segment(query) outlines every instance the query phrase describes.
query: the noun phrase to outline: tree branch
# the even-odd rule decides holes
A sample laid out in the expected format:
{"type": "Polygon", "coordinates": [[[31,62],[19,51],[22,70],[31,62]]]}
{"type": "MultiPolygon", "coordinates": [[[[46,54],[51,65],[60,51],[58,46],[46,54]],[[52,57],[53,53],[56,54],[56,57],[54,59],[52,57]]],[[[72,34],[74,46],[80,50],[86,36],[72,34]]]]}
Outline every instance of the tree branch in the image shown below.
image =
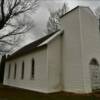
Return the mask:
{"type": "MultiPolygon", "coordinates": [[[[2,0],[0,1],[0,7],[1,9],[0,10],[2,11],[0,13],[1,13],[1,19],[0,19],[0,30],[2,30],[3,29],[3,31],[2,32],[5,31],[4,29],[7,29],[8,30],[8,33],[7,33],[7,30],[5,34],[2,33],[0,34],[0,53],[2,51],[3,52],[3,49],[5,53],[5,50],[9,49],[10,44],[12,46],[10,48],[12,48],[14,45],[17,45],[13,43],[19,42],[18,37],[19,39],[22,39],[20,38],[22,35],[19,34],[23,34],[25,33],[28,31],[33,27],[33,24],[32,21],[30,21],[29,20],[27,21],[27,19],[26,20],[22,20],[22,18],[24,18],[23,16],[20,17],[19,15],[21,15],[24,14],[26,11],[29,11],[29,10],[36,9],[38,5],[38,2],[39,0],[2,0]],[[20,35],[20,37],[16,35],[20,35]],[[17,20],[17,19],[19,19],[17,20]],[[20,20],[18,21],[18,20],[20,20]],[[7,28],[7,27],[9,27],[7,28]],[[9,30],[9,29],[11,29],[9,30]],[[10,31],[10,30],[12,30],[10,31]],[[22,18],[21,18],[22,17],[22,18]],[[17,36],[17,37],[16,37],[17,36]],[[13,45],[13,46],[12,45],[13,45]]],[[[25,18],[27,18],[25,17],[25,18]]]]}
{"type": "Polygon", "coordinates": [[[10,45],[14,45],[13,44],[5,40],[0,40],[0,42],[10,45]]]}

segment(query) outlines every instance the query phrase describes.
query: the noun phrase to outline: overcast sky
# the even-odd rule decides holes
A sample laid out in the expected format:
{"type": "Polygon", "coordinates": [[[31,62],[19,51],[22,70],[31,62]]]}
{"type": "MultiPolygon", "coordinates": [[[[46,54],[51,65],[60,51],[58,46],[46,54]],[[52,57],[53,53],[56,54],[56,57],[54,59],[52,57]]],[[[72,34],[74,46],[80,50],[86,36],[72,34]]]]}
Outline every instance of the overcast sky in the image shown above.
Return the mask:
{"type": "MultiPolygon", "coordinates": [[[[41,23],[45,20],[47,21],[48,19],[49,14],[48,10],[50,9],[53,10],[57,9],[62,6],[62,5],[65,1],[67,5],[68,3],[69,10],[73,8],[78,5],[87,6],[89,6],[94,12],[94,8],[95,10],[99,5],[100,7],[100,0],[41,0],[40,8],[39,9],[35,15],[34,14],[35,18],[37,18],[36,22],[41,23]]],[[[40,25],[41,27],[41,24],[37,24],[40,25]]]]}
{"type": "Polygon", "coordinates": [[[46,23],[48,19],[49,15],[49,10],[55,10],[62,6],[62,5],[65,1],[69,8],[69,10],[77,6],[77,5],[88,6],[94,11],[96,8],[100,6],[100,0],[40,0],[40,4],[38,10],[34,13],[31,14],[32,19],[33,18],[35,26],[36,27],[32,28],[32,30],[26,35],[25,40],[25,41],[21,43],[21,47],[33,41],[42,36],[46,34],[45,32],[46,30],[46,23]]]}
{"type": "Polygon", "coordinates": [[[94,8],[95,10],[99,5],[100,7],[100,0],[40,0],[41,2],[40,1],[40,6],[36,12],[36,13],[32,15],[33,19],[35,19],[35,22],[34,22],[36,26],[36,27],[31,30],[36,32],[36,34],[34,33],[36,35],[32,35],[34,36],[30,38],[34,38],[35,40],[35,38],[45,34],[44,32],[46,29],[46,23],[48,19],[49,15],[49,9],[52,10],[59,9],[57,8],[61,7],[64,2],[66,2],[67,5],[68,3],[69,10],[73,8],[78,5],[87,6],[89,6],[94,12],[94,8]]]}
{"type": "Polygon", "coordinates": [[[98,7],[99,5],[100,7],[100,0],[41,0],[42,4],[43,7],[44,5],[47,9],[49,7],[53,8],[57,8],[58,7],[64,2],[68,3],[68,5],[70,8],[70,10],[73,6],[74,7],[78,5],[89,6],[94,9],[98,7]]]}

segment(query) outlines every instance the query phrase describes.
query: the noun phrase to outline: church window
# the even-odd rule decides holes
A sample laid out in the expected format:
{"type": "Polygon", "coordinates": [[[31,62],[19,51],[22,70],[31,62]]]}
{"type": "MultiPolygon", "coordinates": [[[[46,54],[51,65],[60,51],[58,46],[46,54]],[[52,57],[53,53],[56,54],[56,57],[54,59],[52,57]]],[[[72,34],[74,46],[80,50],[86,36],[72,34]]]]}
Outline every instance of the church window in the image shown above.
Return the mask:
{"type": "Polygon", "coordinates": [[[32,59],[31,64],[31,79],[34,79],[34,69],[35,63],[34,59],[32,59]]]}
{"type": "Polygon", "coordinates": [[[24,60],[22,63],[22,68],[21,79],[24,79],[24,60]]]}
{"type": "Polygon", "coordinates": [[[11,68],[11,64],[9,64],[8,73],[8,80],[10,78],[11,68]]]}
{"type": "Polygon", "coordinates": [[[14,79],[16,79],[16,75],[17,65],[15,62],[14,71],[14,79]]]}

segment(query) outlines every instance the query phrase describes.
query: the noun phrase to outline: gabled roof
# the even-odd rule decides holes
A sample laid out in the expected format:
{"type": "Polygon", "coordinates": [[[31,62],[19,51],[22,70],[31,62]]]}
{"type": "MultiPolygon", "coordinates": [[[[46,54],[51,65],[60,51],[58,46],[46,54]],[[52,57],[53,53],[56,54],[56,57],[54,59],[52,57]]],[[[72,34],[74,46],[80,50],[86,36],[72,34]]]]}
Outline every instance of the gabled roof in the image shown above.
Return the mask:
{"type": "Polygon", "coordinates": [[[68,14],[72,12],[77,9],[82,8],[88,8],[92,13],[94,15],[93,11],[89,8],[91,7],[85,6],[77,6],[75,7],[64,14],[65,15],[60,16],[60,18],[62,18],[68,14]]]}
{"type": "Polygon", "coordinates": [[[55,32],[57,33],[53,35],[49,38],[43,42],[38,46],[41,46],[47,44],[57,37],[58,36],[63,34],[64,32],[64,30],[59,30],[61,31],[55,32]]]}
{"type": "Polygon", "coordinates": [[[75,10],[81,6],[76,6],[76,7],[65,13],[64,15],[60,16],[60,18],[62,18],[71,12],[75,10]]]}
{"type": "Polygon", "coordinates": [[[51,38],[51,41],[53,38],[52,38],[50,37],[54,36],[55,38],[56,34],[57,34],[61,32],[60,30],[59,30],[55,32],[47,35],[29,44],[23,47],[11,55],[7,57],[6,61],[8,61],[19,57],[24,55],[28,54],[37,50],[39,50],[47,45],[47,44],[49,39],[51,38]],[[48,41],[46,42],[44,41],[48,41]],[[43,43],[43,44],[42,45],[42,43],[43,43]]]}

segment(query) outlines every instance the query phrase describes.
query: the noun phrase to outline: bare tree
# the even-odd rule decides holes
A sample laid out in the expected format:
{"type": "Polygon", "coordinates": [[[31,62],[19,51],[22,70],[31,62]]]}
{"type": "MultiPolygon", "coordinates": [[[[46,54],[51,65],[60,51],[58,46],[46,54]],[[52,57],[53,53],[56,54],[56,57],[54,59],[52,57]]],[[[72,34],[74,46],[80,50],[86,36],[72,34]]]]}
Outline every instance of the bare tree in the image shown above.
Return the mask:
{"type": "Polygon", "coordinates": [[[50,16],[48,21],[47,24],[47,32],[48,34],[54,32],[58,29],[59,29],[59,25],[60,27],[59,22],[59,18],[56,12],[50,12],[50,16]]]}
{"type": "Polygon", "coordinates": [[[50,15],[49,19],[47,23],[47,30],[48,34],[56,31],[59,29],[60,29],[60,25],[59,18],[63,15],[68,11],[68,8],[66,4],[64,3],[61,9],[60,7],[57,11],[52,11],[54,12],[50,11],[50,15]]]}
{"type": "Polygon", "coordinates": [[[38,5],[38,0],[0,0],[0,52],[6,52],[10,49],[6,49],[9,48],[15,43],[16,43],[16,40],[17,42],[19,38],[17,37],[20,35],[28,31],[32,26],[31,20],[29,23],[25,18],[25,13],[26,13],[31,10],[34,11],[35,11],[38,5]]]}

